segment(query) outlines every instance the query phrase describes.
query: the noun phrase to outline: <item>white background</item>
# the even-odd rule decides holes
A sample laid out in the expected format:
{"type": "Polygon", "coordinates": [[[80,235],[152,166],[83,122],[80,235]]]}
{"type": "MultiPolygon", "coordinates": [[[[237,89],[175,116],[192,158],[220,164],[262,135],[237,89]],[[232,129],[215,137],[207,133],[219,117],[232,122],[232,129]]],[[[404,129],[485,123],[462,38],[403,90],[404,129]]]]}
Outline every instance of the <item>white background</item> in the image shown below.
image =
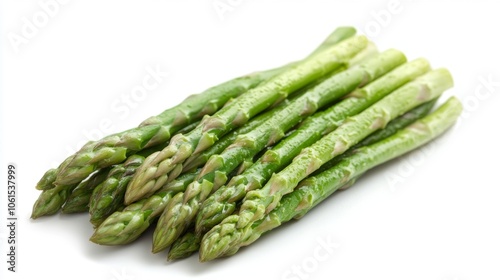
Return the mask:
{"type": "Polygon", "coordinates": [[[1,150],[2,160],[1,223],[0,230],[2,279],[99,279],[112,280],[183,279],[200,276],[209,279],[340,279],[423,279],[435,280],[500,279],[500,202],[500,185],[498,179],[500,100],[500,44],[498,38],[499,8],[494,1],[236,1],[70,1],[60,4],[44,24],[42,4],[50,1],[13,1],[1,1],[1,102],[2,122],[1,150]],[[438,141],[423,149],[369,172],[351,189],[334,195],[301,220],[276,230],[229,259],[200,264],[196,256],[178,262],[166,263],[164,254],[150,254],[151,231],[129,246],[116,248],[102,247],[87,241],[92,232],[87,215],[54,216],[33,221],[29,219],[32,205],[40,193],[33,188],[46,169],[56,165],[86,139],[134,127],[144,119],[174,105],[189,95],[236,76],[280,65],[304,56],[339,25],[353,25],[375,42],[381,50],[393,47],[402,50],[410,60],[421,56],[429,59],[434,67],[447,67],[455,78],[455,87],[446,94],[455,95],[466,103],[461,122],[438,141]],[[18,273],[6,273],[6,201],[5,174],[8,161],[18,165],[18,273]],[[148,67],[170,73],[140,100],[136,97],[128,105],[124,101],[147,74],[148,67]],[[324,261],[314,260],[314,253],[320,245],[319,240],[330,240],[339,245],[324,261]],[[37,29],[26,36],[21,31],[38,16],[37,29]],[[305,274],[291,274],[294,266],[301,267],[305,274]],[[397,183],[387,179],[398,177],[397,183]]]}

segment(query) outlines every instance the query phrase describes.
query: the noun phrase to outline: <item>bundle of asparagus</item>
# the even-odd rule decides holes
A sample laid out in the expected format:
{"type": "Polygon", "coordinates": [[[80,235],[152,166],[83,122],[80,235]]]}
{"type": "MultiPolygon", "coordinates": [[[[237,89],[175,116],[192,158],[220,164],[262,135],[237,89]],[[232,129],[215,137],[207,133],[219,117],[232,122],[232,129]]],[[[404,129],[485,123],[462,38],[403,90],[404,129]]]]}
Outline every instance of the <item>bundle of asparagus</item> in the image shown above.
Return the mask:
{"type": "Polygon", "coordinates": [[[144,121],[137,127],[88,143],[54,169],[47,171],[35,187],[42,191],[33,208],[32,219],[58,212],[69,213],[88,212],[95,231],[89,240],[101,245],[120,245],[133,242],[151,225],[156,225],[153,237],[153,252],[157,253],[169,248],[168,259],[181,259],[199,250],[201,262],[235,254],[242,247],[253,243],[264,233],[294,218],[299,218],[337,190],[349,188],[367,170],[415,149],[437,137],[453,125],[461,111],[461,103],[453,96],[431,113],[439,96],[453,85],[452,77],[446,69],[431,69],[428,61],[422,58],[408,62],[404,54],[394,49],[378,52],[375,46],[351,27],[339,27],[305,59],[280,67],[233,79],[186,99],[178,105],[144,121]]]}

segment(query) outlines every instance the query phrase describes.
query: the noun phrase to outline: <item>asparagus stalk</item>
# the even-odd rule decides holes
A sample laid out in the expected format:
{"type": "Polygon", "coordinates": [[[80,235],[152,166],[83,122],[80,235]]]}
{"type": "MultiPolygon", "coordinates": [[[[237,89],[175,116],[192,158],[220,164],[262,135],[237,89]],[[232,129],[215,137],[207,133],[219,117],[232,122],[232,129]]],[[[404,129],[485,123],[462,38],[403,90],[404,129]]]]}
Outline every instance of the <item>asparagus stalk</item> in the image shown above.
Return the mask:
{"type": "Polygon", "coordinates": [[[94,189],[106,179],[110,171],[108,167],[97,171],[92,175],[88,178],[80,183],[78,185],[71,193],[62,207],[62,212],[67,214],[74,213],[84,212],[88,211],[89,207],[89,201],[91,196],[94,189]]]}
{"type": "Polygon", "coordinates": [[[52,168],[47,171],[46,172],[37,184],[36,187],[36,189],[41,190],[46,190],[51,189],[55,187],[54,182],[55,182],[58,170],[59,169],[53,168],[52,168]]]}
{"type": "Polygon", "coordinates": [[[56,213],[60,210],[62,205],[66,202],[67,197],[70,195],[73,189],[78,185],[74,184],[72,185],[59,185],[49,189],[42,191],[37,200],[33,206],[31,217],[32,219],[36,219],[42,216],[52,215],[56,213]]]}
{"type": "Polygon", "coordinates": [[[345,157],[349,156],[356,152],[358,148],[372,144],[388,137],[394,134],[401,129],[407,126],[426,115],[431,111],[438,99],[439,98],[435,98],[435,99],[425,103],[411,110],[399,117],[389,122],[385,128],[377,131],[368,136],[357,144],[352,147],[347,151],[343,154],[336,157],[324,164],[317,170],[310,175],[314,176],[336,165],[341,160],[345,157]]]}
{"type": "MultiPolygon", "coordinates": [[[[252,158],[265,147],[278,141],[283,137],[285,133],[302,120],[319,109],[368,82],[378,78],[406,61],[404,54],[395,50],[388,50],[365,62],[340,73],[336,74],[325,80],[277,112],[269,119],[248,133],[241,135],[227,148],[221,154],[213,155],[205,165],[196,181],[190,184],[184,194],[183,198],[174,199],[159,219],[153,238],[153,252],[161,251],[171,245],[194,221],[200,205],[206,197],[220,186],[226,183],[229,173],[237,168],[245,158],[252,158]],[[179,204],[174,204],[175,200],[179,204]]],[[[183,195],[180,193],[175,196],[183,195]]]]}
{"type": "Polygon", "coordinates": [[[170,183],[153,195],[129,205],[121,211],[116,211],[104,220],[95,230],[90,239],[93,243],[104,245],[120,245],[127,244],[137,239],[156,219],[160,215],[164,208],[176,193],[185,190],[186,186],[195,179],[197,172],[185,173],[170,183]]]}
{"type": "Polygon", "coordinates": [[[370,145],[359,148],[356,152],[344,158],[333,167],[317,175],[304,180],[300,184],[299,188],[288,194],[281,199],[280,204],[268,214],[244,230],[238,228],[239,217],[234,215],[227,218],[223,226],[218,225],[205,235],[202,241],[200,251],[200,261],[207,261],[220,257],[234,254],[240,247],[249,245],[254,242],[264,233],[277,227],[295,217],[301,217],[347,182],[350,182],[371,168],[404,154],[425,144],[440,135],[454,124],[461,112],[462,107],[458,99],[452,97],[434,112],[385,139],[370,145]]]}
{"type": "MultiPolygon", "coordinates": [[[[125,160],[127,155],[147,147],[153,146],[168,141],[172,135],[187,124],[195,122],[207,114],[212,114],[218,110],[229,100],[240,95],[250,89],[293,66],[294,63],[277,68],[259,72],[233,79],[208,89],[200,94],[191,96],[178,105],[165,111],[158,115],[147,119],[137,128],[108,136],[98,141],[87,143],[80,151],[66,159],[57,169],[57,185],[68,185],[77,183],[85,178],[96,169],[119,163],[125,160]]],[[[317,51],[332,45],[353,36],[356,31],[351,27],[339,27],[317,48],[317,51]]],[[[50,178],[51,174],[45,174],[50,178]]],[[[42,178],[42,182],[47,180],[42,178]]]]}
{"type": "MultiPolygon", "coordinates": [[[[438,69],[430,72],[403,86],[357,115],[348,119],[335,130],[304,150],[286,167],[278,173],[274,174],[262,189],[250,191],[246,195],[238,214],[221,222],[220,227],[235,225],[237,230],[243,232],[249,229],[255,221],[259,220],[276,207],[282,196],[292,191],[300,181],[316,170],[322,165],[336,156],[341,154],[370,134],[386,125],[389,121],[419,105],[435,98],[452,85],[452,77],[446,69],[438,69]]],[[[208,234],[213,243],[224,238],[211,230],[208,234]]]]}
{"type": "Polygon", "coordinates": [[[356,33],[356,29],[350,26],[340,26],[342,27],[338,27],[327,37],[325,39],[309,56],[313,56],[323,51],[336,44],[349,38],[354,36],[356,33]]]}
{"type": "Polygon", "coordinates": [[[86,209],[85,203],[86,199],[84,197],[88,194],[88,190],[94,187],[103,179],[109,170],[102,170],[95,173],[79,184],[69,185],[56,185],[43,191],[42,192],[33,206],[31,218],[36,219],[42,216],[52,215],[58,212],[71,195],[74,190],[77,190],[65,208],[65,213],[70,213],[79,212],[84,208],[86,209]]]}
{"type": "Polygon", "coordinates": [[[175,241],[172,245],[168,253],[168,261],[176,260],[186,258],[198,251],[200,245],[201,239],[200,235],[195,234],[193,229],[193,231],[189,231],[175,241]]]}
{"type": "Polygon", "coordinates": [[[335,105],[306,119],[297,130],[277,144],[273,149],[269,150],[253,165],[245,172],[239,176],[234,176],[227,185],[220,188],[203,202],[196,222],[196,231],[201,234],[207,231],[233,213],[237,203],[251,190],[260,189],[268,181],[272,174],[279,171],[290,163],[295,156],[299,154],[302,149],[311,145],[322,137],[325,132],[335,130],[345,118],[359,113],[391,92],[404,84],[425,73],[430,69],[429,63],[423,59],[418,59],[402,65],[385,75],[353,93],[347,98],[335,105]]]}
{"type": "Polygon", "coordinates": [[[346,61],[365,48],[367,44],[367,37],[357,36],[345,40],[336,45],[308,58],[289,69],[241,95],[238,100],[220,110],[212,116],[205,117],[197,128],[185,135],[181,134],[176,135],[165,149],[148,157],[145,162],[139,169],[127,189],[125,200],[126,204],[131,203],[158,189],[168,180],[169,172],[175,169],[176,165],[181,164],[191,155],[202,152],[211,146],[222,136],[233,129],[246,123],[251,118],[270,106],[278,100],[286,98],[291,93],[313,81],[343,66],[346,61]]]}
{"type": "Polygon", "coordinates": [[[405,113],[396,119],[389,122],[385,128],[377,131],[368,136],[357,144],[353,146],[353,150],[358,148],[372,144],[393,135],[398,131],[406,127],[427,115],[432,109],[436,103],[439,98],[438,96],[434,99],[424,103],[405,113]]]}
{"type": "Polygon", "coordinates": [[[90,222],[95,226],[97,226],[105,220],[110,215],[123,206],[123,200],[126,187],[136,170],[144,161],[145,157],[140,155],[132,155],[122,164],[117,165],[112,168],[107,178],[94,189],[89,199],[89,204],[90,222]]]}

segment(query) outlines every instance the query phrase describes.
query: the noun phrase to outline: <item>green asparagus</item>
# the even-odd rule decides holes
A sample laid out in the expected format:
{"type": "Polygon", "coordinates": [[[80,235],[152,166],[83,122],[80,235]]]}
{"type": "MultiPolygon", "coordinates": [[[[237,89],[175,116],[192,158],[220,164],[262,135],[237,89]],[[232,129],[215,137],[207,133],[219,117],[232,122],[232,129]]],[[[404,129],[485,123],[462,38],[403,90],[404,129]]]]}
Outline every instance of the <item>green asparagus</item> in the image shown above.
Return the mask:
{"type": "Polygon", "coordinates": [[[309,56],[280,67],[239,77],[213,87],[145,120],[136,127],[85,144],[79,151],[68,157],[56,168],[48,169],[35,186],[42,191],[33,206],[31,218],[54,214],[60,210],[64,213],[89,212],[94,229],[90,241],[102,245],[121,245],[133,242],[152,225],[156,225],[153,235],[153,254],[169,247],[168,260],[184,259],[199,250],[201,262],[236,254],[240,248],[251,244],[267,232],[293,219],[299,219],[336,191],[350,187],[366,172],[374,167],[419,147],[443,133],[457,120],[462,109],[460,102],[452,97],[433,112],[429,113],[442,93],[454,83],[447,69],[432,70],[425,58],[408,62],[401,52],[394,50],[379,53],[375,45],[363,36],[357,36],[353,27],[336,28],[309,56]]]}
{"type": "Polygon", "coordinates": [[[106,179],[110,171],[110,168],[104,168],[96,172],[88,178],[80,183],[78,185],[71,193],[62,207],[62,212],[67,214],[72,213],[87,212],[89,208],[89,204],[90,198],[94,189],[106,179]]]}
{"type": "Polygon", "coordinates": [[[47,171],[36,185],[36,189],[41,190],[47,190],[55,187],[54,183],[56,179],[58,170],[59,169],[53,168],[47,171]]]}
{"type": "Polygon", "coordinates": [[[105,176],[109,170],[100,170],[78,184],[70,185],[57,185],[51,188],[49,188],[43,191],[35,202],[33,206],[31,218],[36,219],[42,216],[52,215],[58,212],[65,203],[69,202],[63,211],[66,213],[72,213],[86,211],[88,203],[89,191],[99,184],[101,180],[105,179],[105,176]],[[70,196],[71,200],[67,201],[70,196]],[[72,192],[76,190],[74,194],[72,192]]]}
{"type": "Polygon", "coordinates": [[[129,205],[121,211],[116,211],[104,220],[95,230],[90,240],[95,243],[103,245],[121,245],[130,243],[137,239],[156,219],[162,212],[164,208],[172,198],[180,191],[184,191],[187,185],[194,180],[200,170],[183,174],[176,179],[169,183],[163,188],[153,195],[129,205]]]}
{"type": "Polygon", "coordinates": [[[194,233],[194,231],[189,231],[175,241],[172,245],[168,253],[168,261],[176,260],[186,258],[198,251],[200,244],[201,240],[200,236],[194,233]]]}
{"type": "Polygon", "coordinates": [[[122,164],[117,165],[112,168],[107,178],[94,189],[89,200],[89,204],[90,222],[95,226],[97,226],[104,221],[107,217],[120,208],[123,204],[124,193],[127,185],[138,166],[144,162],[145,157],[140,155],[132,155],[122,164]]]}
{"type": "Polygon", "coordinates": [[[352,155],[358,148],[372,144],[388,137],[394,134],[399,130],[405,127],[428,114],[432,109],[436,102],[437,102],[438,98],[425,103],[411,110],[399,117],[389,122],[385,128],[377,131],[368,136],[357,144],[352,147],[344,153],[336,157],[324,164],[317,170],[310,175],[314,176],[332,167],[345,157],[352,155]]]}
{"type": "Polygon", "coordinates": [[[42,191],[38,198],[35,202],[33,206],[31,217],[32,219],[36,219],[42,216],[52,215],[58,212],[66,201],[66,200],[73,190],[77,185],[75,184],[73,185],[59,185],[49,189],[42,191]]]}
{"type": "Polygon", "coordinates": [[[226,218],[224,225],[218,225],[203,237],[200,249],[200,261],[208,261],[218,257],[232,255],[241,247],[249,245],[259,238],[262,234],[277,227],[293,218],[302,216],[346,183],[354,179],[370,169],[387,161],[413,150],[437,137],[453,125],[461,113],[462,107],[459,101],[452,97],[443,105],[434,112],[385,139],[370,145],[359,148],[356,152],[344,158],[333,167],[317,175],[302,181],[297,189],[282,198],[278,207],[274,208],[270,213],[243,230],[238,227],[239,217],[235,215],[226,218]]]}

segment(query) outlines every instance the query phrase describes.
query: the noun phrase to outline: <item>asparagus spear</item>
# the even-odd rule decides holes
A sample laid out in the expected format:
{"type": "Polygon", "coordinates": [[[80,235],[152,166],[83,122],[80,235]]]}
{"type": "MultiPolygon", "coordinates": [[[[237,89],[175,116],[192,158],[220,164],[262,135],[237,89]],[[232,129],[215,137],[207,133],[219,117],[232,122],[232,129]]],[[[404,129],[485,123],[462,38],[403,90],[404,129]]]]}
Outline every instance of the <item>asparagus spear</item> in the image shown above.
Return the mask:
{"type": "Polygon", "coordinates": [[[93,190],[89,199],[89,204],[90,222],[95,226],[97,226],[104,221],[107,217],[120,208],[123,204],[123,199],[126,187],[138,166],[144,162],[145,157],[140,155],[132,155],[122,164],[114,166],[111,170],[108,177],[93,190]]]}
{"type": "MultiPolygon", "coordinates": [[[[124,161],[127,155],[143,148],[166,142],[171,136],[185,125],[200,119],[205,115],[214,113],[230,99],[235,97],[293,66],[293,63],[279,68],[259,72],[233,79],[209,89],[200,94],[191,96],[180,104],[146,120],[137,128],[108,136],[96,142],[89,142],[77,153],[69,157],[56,169],[58,173],[56,181],[59,185],[75,184],[87,177],[94,170],[124,161]]],[[[351,27],[339,27],[318,47],[315,52],[353,36],[356,31],[351,27]]]]}
{"type": "Polygon", "coordinates": [[[389,73],[351,94],[350,97],[329,108],[310,117],[292,134],[277,144],[273,149],[269,150],[253,165],[245,172],[239,176],[234,176],[227,185],[220,188],[206,200],[205,200],[197,217],[196,231],[200,234],[205,232],[233,213],[236,205],[245,195],[250,190],[260,189],[268,181],[272,174],[279,171],[290,163],[295,156],[299,154],[302,149],[311,145],[323,136],[325,132],[333,130],[347,117],[357,114],[393,91],[402,85],[423,74],[430,69],[429,63],[423,59],[418,59],[398,67],[389,73]]]}
{"type": "MultiPolygon", "coordinates": [[[[438,69],[430,72],[403,86],[354,117],[349,118],[335,130],[301,152],[292,162],[280,172],[273,175],[262,189],[250,191],[246,195],[238,215],[228,218],[221,222],[221,227],[231,224],[237,219],[236,230],[243,232],[252,226],[253,222],[257,221],[276,207],[282,196],[292,191],[302,179],[316,170],[322,165],[336,156],[341,154],[370,134],[386,125],[389,121],[419,105],[435,98],[452,85],[452,77],[446,69],[438,69]]],[[[215,239],[224,237],[214,234],[215,239]]]]}
{"type": "Polygon", "coordinates": [[[394,134],[399,130],[407,126],[428,114],[432,109],[436,102],[437,102],[438,98],[425,103],[411,110],[399,117],[389,122],[385,128],[377,131],[373,133],[352,147],[347,151],[343,154],[336,157],[324,164],[317,170],[310,175],[314,176],[334,166],[341,160],[345,157],[352,155],[358,148],[372,144],[388,137],[394,134]]]}
{"type": "Polygon", "coordinates": [[[137,239],[156,219],[160,215],[164,208],[176,193],[184,190],[187,185],[195,179],[197,172],[183,174],[153,195],[129,205],[121,211],[116,211],[108,217],[95,229],[94,233],[90,239],[93,243],[104,245],[120,245],[127,244],[137,239]]]}
{"type": "Polygon", "coordinates": [[[335,166],[317,175],[304,180],[300,184],[299,188],[281,198],[280,204],[264,217],[243,230],[238,227],[239,217],[235,215],[226,218],[224,225],[218,225],[205,235],[202,241],[200,249],[200,261],[207,261],[220,257],[234,254],[240,247],[249,245],[255,241],[264,233],[277,227],[295,217],[301,217],[315,206],[341,187],[346,182],[350,182],[368,170],[387,161],[402,155],[432,140],[451,127],[461,113],[462,107],[460,103],[456,98],[452,97],[434,112],[385,139],[370,145],[359,148],[356,152],[344,158],[335,166]]]}
{"type": "Polygon", "coordinates": [[[153,238],[153,252],[161,251],[171,245],[194,221],[200,205],[211,192],[226,183],[229,173],[234,170],[246,158],[252,158],[265,147],[280,140],[288,130],[305,118],[326,105],[370,81],[374,80],[388,72],[406,61],[404,54],[395,50],[388,50],[365,62],[340,73],[336,74],[325,80],[277,112],[269,119],[248,133],[241,135],[227,148],[221,154],[213,155],[205,165],[196,181],[190,184],[184,193],[183,198],[174,199],[159,219],[153,238]],[[173,204],[175,200],[179,204],[173,204]]]}
{"type": "Polygon", "coordinates": [[[356,30],[354,27],[348,26],[340,26],[342,27],[338,27],[331,33],[325,39],[309,56],[313,56],[323,51],[336,44],[349,38],[354,36],[356,34],[356,30]]]}
{"type": "Polygon", "coordinates": [[[193,231],[189,231],[175,241],[172,245],[168,253],[168,261],[176,260],[186,258],[190,256],[194,253],[198,251],[200,245],[201,239],[200,235],[195,234],[193,229],[193,231]]]}
{"type": "Polygon", "coordinates": [[[59,169],[53,168],[52,168],[47,171],[46,172],[37,184],[36,187],[36,189],[41,190],[47,190],[55,187],[54,182],[55,182],[58,170],[59,169]]]}
{"type": "Polygon", "coordinates": [[[159,188],[167,181],[170,171],[174,170],[177,164],[182,164],[190,155],[202,152],[211,146],[222,136],[233,129],[242,125],[255,115],[264,110],[280,99],[284,99],[291,93],[311,82],[343,66],[346,61],[365,48],[367,44],[367,37],[357,36],[345,40],[336,45],[308,58],[289,69],[241,95],[237,101],[220,110],[212,116],[205,117],[196,129],[185,135],[180,134],[176,135],[165,149],[148,157],[145,162],[139,169],[127,189],[125,200],[126,204],[133,202],[159,188]]]}
{"type": "Polygon", "coordinates": [[[78,185],[75,184],[71,185],[59,185],[43,191],[35,202],[33,206],[31,217],[32,219],[36,219],[42,216],[52,215],[56,213],[60,210],[62,205],[66,202],[67,197],[70,195],[73,189],[78,185]]]}
{"type": "Polygon", "coordinates": [[[74,213],[84,212],[88,211],[89,207],[89,201],[93,191],[95,187],[102,183],[107,177],[110,171],[108,167],[97,171],[92,175],[88,178],[80,183],[78,185],[71,193],[62,207],[62,212],[67,214],[74,213]]]}
{"type": "Polygon", "coordinates": [[[65,203],[70,202],[64,208],[64,213],[74,213],[84,211],[87,209],[86,204],[87,199],[85,198],[88,194],[90,189],[94,188],[101,180],[105,179],[106,175],[109,170],[100,170],[78,184],[68,185],[55,185],[42,191],[37,200],[33,206],[31,218],[36,219],[42,216],[52,215],[58,212],[65,203]],[[76,190],[75,194],[72,193],[76,190]],[[68,202],[68,198],[71,198],[68,202]]]}

